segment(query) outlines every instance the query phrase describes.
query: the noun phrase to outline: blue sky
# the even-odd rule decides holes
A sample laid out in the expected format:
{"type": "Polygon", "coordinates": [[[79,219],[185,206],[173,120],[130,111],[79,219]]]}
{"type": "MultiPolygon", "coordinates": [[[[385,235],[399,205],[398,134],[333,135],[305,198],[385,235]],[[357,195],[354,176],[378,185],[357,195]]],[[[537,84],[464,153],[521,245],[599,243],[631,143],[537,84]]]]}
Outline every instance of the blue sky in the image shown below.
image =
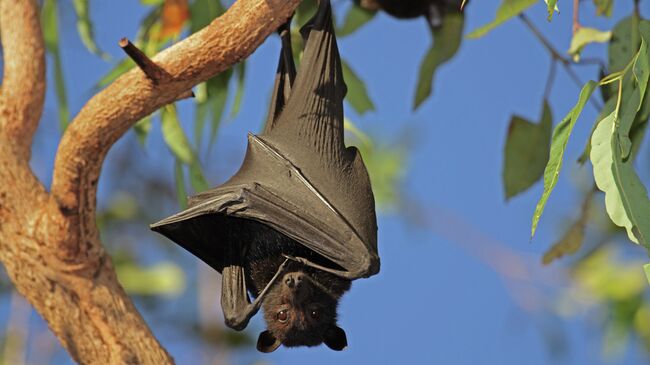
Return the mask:
{"type": "MultiPolygon", "coordinates": [[[[247,351],[230,354],[234,363],[315,364],[477,364],[551,364],[601,364],[601,337],[591,317],[582,314],[575,319],[556,318],[542,311],[532,312],[516,295],[542,306],[540,298],[526,294],[526,288],[562,274],[557,268],[539,265],[541,254],[560,233],[567,219],[578,214],[579,189],[591,172],[588,168],[563,171],[533,242],[529,243],[530,219],[541,190],[540,184],[506,203],[501,182],[503,152],[508,120],[515,113],[536,121],[542,109],[542,96],[550,59],[545,50],[516,18],[478,40],[465,40],[455,58],[438,70],[433,95],[416,113],[411,110],[419,64],[431,40],[424,20],[399,21],[382,14],[355,34],[339,40],[340,51],[367,86],[378,110],[359,117],[348,107],[345,114],[369,135],[388,143],[404,133],[413,140],[402,190],[407,197],[416,199],[427,212],[430,229],[415,226],[398,213],[379,215],[379,240],[382,272],[373,278],[356,281],[340,305],[340,324],[347,332],[350,347],[340,354],[326,349],[280,349],[269,356],[247,351]],[[505,261],[493,258],[501,247],[524,257],[531,280],[505,280],[494,266],[505,261]],[[546,333],[557,327],[566,335],[568,353],[560,360],[550,355],[546,333]]],[[[250,57],[246,77],[246,91],[239,116],[224,123],[213,151],[202,159],[210,183],[217,185],[233,173],[243,157],[246,131],[259,131],[266,112],[280,44],[274,35],[250,57]]],[[[112,65],[88,53],[77,37],[70,1],[63,1],[63,58],[71,108],[74,115],[92,94],[93,85],[112,65]]],[[[93,1],[91,10],[99,45],[116,59],[123,57],[116,41],[125,36],[133,38],[145,9],[135,1],[93,1]]],[[[47,184],[59,134],[54,93],[50,81],[44,115],[37,137],[33,167],[47,184]]],[[[571,11],[568,2],[560,3],[562,12],[548,24],[543,3],[533,7],[527,13],[560,50],[568,49],[571,31],[571,11]]],[[[172,181],[173,160],[163,143],[157,124],[144,150],[133,155],[146,170],[155,171],[166,181],[172,181]]],[[[173,326],[157,318],[151,327],[179,364],[192,363],[202,351],[175,333],[173,326]]],[[[579,89],[560,68],[550,100],[555,124],[575,104],[579,89]]],[[[580,153],[597,112],[588,104],[569,144],[565,163],[570,166],[580,153]]],[[[467,7],[466,32],[491,20],[498,4],[496,0],[471,1],[467,7]]],[[[631,1],[618,1],[612,20],[596,19],[591,2],[581,2],[584,25],[610,29],[616,20],[631,13],[631,1]]],[[[642,363],[646,359],[635,346],[618,361],[622,364],[642,363]]],[[[190,101],[183,101],[179,111],[187,131],[192,130],[190,101]]],[[[105,178],[100,181],[99,205],[105,204],[114,184],[105,178]]],[[[104,169],[110,169],[114,152],[135,140],[131,132],[110,153],[104,169]]],[[[596,69],[589,67],[576,69],[583,81],[596,77],[596,69]]],[[[264,325],[259,317],[248,329],[255,335],[264,325]]],[[[163,244],[143,226],[140,233],[157,244],[163,244]]],[[[601,56],[606,48],[594,45],[586,52],[601,56]]],[[[175,254],[180,262],[192,261],[180,248],[175,254]]],[[[338,12],[347,6],[347,1],[337,0],[333,4],[338,12]]],[[[170,200],[167,214],[179,209],[170,200]]],[[[557,292],[553,288],[539,292],[542,296],[557,292]]],[[[642,2],[642,13],[648,15],[647,2],[642,2]]]]}

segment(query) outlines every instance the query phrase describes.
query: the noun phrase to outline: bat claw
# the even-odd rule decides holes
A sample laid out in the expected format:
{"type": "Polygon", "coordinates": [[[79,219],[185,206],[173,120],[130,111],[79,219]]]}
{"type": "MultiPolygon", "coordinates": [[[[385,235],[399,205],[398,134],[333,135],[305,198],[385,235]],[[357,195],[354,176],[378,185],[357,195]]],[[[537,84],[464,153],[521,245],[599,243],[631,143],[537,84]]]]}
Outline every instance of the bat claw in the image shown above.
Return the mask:
{"type": "MultiPolygon", "coordinates": [[[[284,254],[281,255],[284,257],[285,257],[285,259],[298,262],[300,262],[302,261],[298,258],[290,255],[284,254]]],[[[286,261],[285,262],[286,264],[286,261]]]]}

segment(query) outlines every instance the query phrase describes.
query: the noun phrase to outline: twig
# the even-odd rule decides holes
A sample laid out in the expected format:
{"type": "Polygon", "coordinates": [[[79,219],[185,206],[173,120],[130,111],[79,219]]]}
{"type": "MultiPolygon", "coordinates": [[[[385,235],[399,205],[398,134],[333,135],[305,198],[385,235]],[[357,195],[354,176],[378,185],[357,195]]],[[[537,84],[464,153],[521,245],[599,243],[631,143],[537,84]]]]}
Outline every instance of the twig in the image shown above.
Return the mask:
{"type": "MultiPolygon", "coordinates": [[[[531,31],[534,35],[547,50],[554,61],[560,62],[567,73],[574,82],[579,88],[582,88],[584,84],[580,79],[572,68],[572,65],[576,65],[580,63],[575,63],[562,55],[541,33],[534,24],[530,21],[526,15],[522,13],[518,16],[522,21],[531,31]]],[[[602,110],[602,105],[590,96],[590,103],[598,110],[602,110]]],[[[594,63],[592,59],[589,63],[594,63]]]]}
{"type": "MultiPolygon", "coordinates": [[[[155,85],[158,85],[164,82],[170,82],[174,80],[171,75],[153,61],[143,52],[126,38],[122,38],[119,42],[119,45],[124,51],[138,66],[155,85]]],[[[191,89],[185,91],[178,95],[176,101],[189,98],[193,98],[195,95],[191,89]]]]}
{"type": "Polygon", "coordinates": [[[153,83],[157,85],[162,82],[167,80],[172,76],[154,62],[143,52],[126,38],[122,38],[119,42],[119,45],[123,50],[138,66],[153,83]]]}
{"type": "Polygon", "coordinates": [[[553,85],[554,80],[556,75],[557,65],[557,60],[553,59],[551,59],[549,74],[548,73],[546,85],[544,91],[544,99],[548,101],[553,85]]]}
{"type": "Polygon", "coordinates": [[[574,0],[573,3],[573,23],[572,30],[574,36],[578,30],[581,26],[579,22],[579,1],[581,0],[574,0]]]}

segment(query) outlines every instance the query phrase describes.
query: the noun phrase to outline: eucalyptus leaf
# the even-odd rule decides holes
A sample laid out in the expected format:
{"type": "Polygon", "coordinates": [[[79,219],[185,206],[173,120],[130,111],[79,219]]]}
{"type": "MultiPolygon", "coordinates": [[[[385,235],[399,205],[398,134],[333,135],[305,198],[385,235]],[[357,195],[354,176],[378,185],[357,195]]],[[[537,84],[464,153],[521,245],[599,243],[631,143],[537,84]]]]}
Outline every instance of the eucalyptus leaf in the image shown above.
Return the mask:
{"type": "Polygon", "coordinates": [[[99,49],[94,38],[94,34],[92,22],[89,13],[89,0],[73,0],[73,6],[77,15],[77,29],[83,44],[90,52],[104,59],[110,59],[110,56],[99,49]]]}
{"type": "Polygon", "coordinates": [[[161,295],[168,296],[177,296],[185,289],[185,277],[182,269],[173,263],[162,262],[149,267],[143,267],[130,263],[124,263],[120,265],[116,265],[116,270],[119,281],[127,292],[131,294],[147,296],[161,295]]]}
{"type": "Polygon", "coordinates": [[[573,254],[578,251],[584,242],[585,228],[585,222],[581,217],[569,227],[569,228],[559,240],[545,252],[542,259],[542,263],[546,266],[555,260],[565,256],[573,254]]]}
{"type": "Polygon", "coordinates": [[[497,11],[495,19],[491,22],[483,26],[476,29],[467,35],[468,38],[475,39],[482,37],[490,31],[513,17],[518,15],[536,3],[538,0],[503,0],[497,11]]]}
{"type": "Polygon", "coordinates": [[[375,106],[369,96],[365,84],[350,67],[345,60],[341,59],[344,80],[347,87],[347,92],[346,99],[359,115],[363,115],[368,111],[375,110],[375,106]]]}
{"type": "Polygon", "coordinates": [[[602,31],[594,28],[584,27],[580,27],[573,35],[568,53],[572,56],[574,61],[579,63],[580,54],[585,46],[592,43],[605,43],[609,41],[611,37],[612,33],[611,31],[602,31]]]}
{"type": "Polygon", "coordinates": [[[613,0],[593,0],[594,5],[596,8],[596,14],[599,16],[611,17],[612,14],[613,0]]]}
{"type": "Polygon", "coordinates": [[[562,165],[562,161],[571,132],[585,105],[598,84],[593,81],[589,81],[582,89],[577,103],[572,109],[556,127],[552,136],[549,160],[544,172],[544,190],[542,195],[537,204],[532,220],[531,237],[534,236],[539,220],[542,214],[548,199],[557,182],[562,165]]]}
{"type": "Polygon", "coordinates": [[[186,187],[185,186],[185,179],[184,174],[183,165],[181,161],[175,158],[174,171],[174,178],[176,190],[176,194],[179,205],[182,209],[186,209],[188,205],[187,196],[188,196],[186,187]]]}
{"type": "Polygon", "coordinates": [[[438,67],[448,61],[455,55],[459,48],[461,43],[464,24],[464,16],[462,13],[450,12],[444,15],[441,27],[432,30],[433,43],[422,62],[420,68],[414,104],[414,109],[416,109],[432,94],[432,86],[435,73],[438,67]]]}
{"type": "Polygon", "coordinates": [[[188,165],[192,163],[195,157],[185,133],[182,128],[178,119],[174,105],[172,104],[161,109],[161,122],[163,137],[167,145],[177,159],[188,165]]]}
{"type": "Polygon", "coordinates": [[[307,0],[301,2],[294,13],[293,22],[296,26],[301,27],[314,15],[317,9],[317,2],[313,0],[307,0]]]}
{"type": "Polygon", "coordinates": [[[195,0],[190,7],[191,18],[190,19],[190,31],[193,33],[208,25],[214,19],[225,12],[225,9],[219,0],[195,0]]]}
{"type": "Polygon", "coordinates": [[[342,26],[336,29],[336,33],[338,37],[343,37],[353,33],[368,22],[373,19],[376,14],[376,11],[369,10],[362,7],[355,3],[354,3],[347,12],[342,26]]]}
{"type": "Polygon", "coordinates": [[[615,110],[617,102],[617,96],[615,95],[607,100],[596,119],[591,131],[590,136],[582,153],[577,162],[582,165],[588,160],[591,150],[591,140],[594,132],[601,121],[615,110]]]}
{"type": "Polygon", "coordinates": [[[513,116],[509,124],[504,153],[504,161],[503,180],[506,200],[526,190],[542,177],[549,158],[550,144],[552,125],[552,116],[549,104],[544,100],[542,115],[539,123],[533,123],[518,116],[513,116]]]}
{"type": "Polygon", "coordinates": [[[592,148],[590,156],[593,164],[594,178],[599,189],[605,193],[606,210],[613,223],[626,229],[630,240],[650,248],[650,202],[647,196],[647,191],[634,170],[631,159],[624,161],[621,151],[620,141],[615,127],[618,123],[616,113],[613,112],[599,124],[592,138],[592,148]]]}
{"type": "Polygon", "coordinates": [[[98,81],[96,87],[101,88],[105,87],[111,83],[120,76],[135,66],[135,63],[129,58],[125,58],[118,63],[105,75],[98,81]]]}
{"type": "Polygon", "coordinates": [[[639,32],[639,20],[638,16],[634,14],[619,21],[613,29],[611,38],[608,49],[609,72],[613,73],[623,70],[636,54],[639,48],[641,40],[639,32]]]}
{"type": "MultiPolygon", "coordinates": [[[[146,51],[151,52],[151,50],[157,51],[156,46],[157,42],[151,40],[151,29],[157,24],[159,24],[160,8],[155,8],[148,13],[142,21],[139,28],[133,43],[137,46],[146,51]]],[[[126,57],[119,62],[105,75],[97,82],[96,87],[99,88],[105,87],[127,71],[135,67],[135,63],[128,57],[126,57]]]]}
{"type": "Polygon", "coordinates": [[[210,187],[205,177],[201,166],[197,158],[189,167],[190,182],[194,191],[197,192],[201,192],[206,190],[210,187]]]}
{"type": "Polygon", "coordinates": [[[230,118],[235,118],[239,112],[241,105],[242,99],[244,94],[245,74],[246,68],[245,61],[238,63],[234,68],[237,76],[236,89],[235,95],[231,111],[230,118]]]}
{"type": "Polygon", "coordinates": [[[211,122],[209,136],[209,148],[213,145],[216,139],[217,132],[224,114],[228,97],[228,85],[233,73],[232,69],[228,69],[209,80],[205,84],[205,97],[203,102],[197,100],[197,111],[195,115],[195,127],[194,132],[196,145],[199,146],[204,134],[205,124],[208,117],[211,122]]]}
{"type": "Polygon", "coordinates": [[[549,21],[551,21],[553,16],[555,12],[559,13],[559,9],[557,4],[558,0],[544,0],[547,5],[547,14],[548,12],[547,19],[549,21]]]}
{"type": "Polygon", "coordinates": [[[55,91],[57,100],[58,113],[60,130],[63,131],[66,129],[70,119],[70,114],[68,105],[66,88],[61,56],[59,48],[58,17],[58,12],[56,0],[45,0],[42,7],[41,20],[43,31],[44,41],[46,49],[52,57],[54,64],[55,91]]]}
{"type": "Polygon", "coordinates": [[[139,143],[143,146],[145,145],[147,137],[152,127],[152,120],[151,116],[147,116],[142,119],[136,123],[133,127],[133,129],[137,137],[139,143]]]}

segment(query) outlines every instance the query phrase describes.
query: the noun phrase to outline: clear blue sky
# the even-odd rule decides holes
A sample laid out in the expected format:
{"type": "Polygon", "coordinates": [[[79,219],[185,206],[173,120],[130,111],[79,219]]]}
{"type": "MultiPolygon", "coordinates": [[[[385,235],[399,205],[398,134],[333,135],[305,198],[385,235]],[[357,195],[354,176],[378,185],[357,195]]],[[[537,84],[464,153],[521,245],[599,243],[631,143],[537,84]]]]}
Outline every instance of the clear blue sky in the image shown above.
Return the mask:
{"type": "MultiPolygon", "coordinates": [[[[431,41],[424,20],[399,21],[382,14],[361,30],[339,41],[341,53],[366,83],[377,109],[360,118],[348,107],[345,113],[372,137],[389,142],[402,132],[414,136],[403,189],[406,196],[417,199],[428,211],[431,229],[417,228],[398,214],[382,214],[379,218],[379,240],[382,271],[377,277],[356,281],[340,306],[340,324],[348,333],[349,348],[338,354],[323,347],[312,349],[282,349],[268,356],[252,352],[233,352],[233,363],[316,364],[550,364],[559,361],[550,354],[547,333],[559,328],[566,337],[568,352],[561,362],[568,364],[601,364],[601,339],[594,323],[584,316],[573,319],[557,318],[540,309],[555,289],[528,292],[527,286],[537,287],[561,274],[557,268],[539,268],[540,256],[561,231],[565,220],[578,212],[577,183],[591,172],[587,169],[563,172],[533,242],[529,244],[530,218],[542,188],[538,185],[506,204],[501,183],[502,155],[508,122],[513,112],[537,121],[550,57],[519,20],[512,20],[479,40],[465,40],[456,58],[438,70],[433,95],[415,114],[411,109],[419,64],[431,41]],[[526,268],[533,277],[530,281],[506,279],[494,268],[495,247],[504,247],[527,259],[526,268]]],[[[220,130],[216,148],[203,162],[211,184],[217,185],[234,172],[243,155],[246,131],[258,131],[266,113],[280,42],[273,36],[249,58],[242,112],[220,130]]],[[[93,93],[92,86],[112,65],[88,53],[77,37],[70,0],[60,2],[63,9],[63,60],[72,112],[76,113],[93,93]]],[[[133,38],[145,9],[135,1],[92,1],[91,6],[99,46],[118,59],[123,56],[116,43],[123,36],[133,38]]],[[[38,134],[33,166],[48,184],[58,134],[55,96],[49,84],[44,117],[38,134]]],[[[527,13],[560,50],[568,49],[571,29],[570,2],[559,2],[562,12],[548,25],[544,5],[536,5],[527,13]]],[[[158,124],[154,126],[145,152],[133,154],[144,169],[158,172],[167,181],[172,179],[172,157],[163,144],[158,124]]],[[[158,317],[150,322],[156,334],[180,364],[192,363],[200,355],[198,347],[175,332],[173,325],[158,317]]],[[[560,68],[551,99],[555,124],[576,102],[579,90],[560,68]]],[[[491,20],[498,4],[497,0],[474,0],[467,5],[466,32],[491,20]]],[[[565,163],[570,164],[579,154],[597,112],[588,104],[571,140],[565,163]]],[[[612,20],[595,19],[591,1],[583,1],[583,23],[608,29],[614,24],[612,20]]],[[[631,348],[619,363],[635,364],[644,362],[639,348],[631,348]]],[[[632,1],[617,0],[613,20],[630,14],[632,1]]],[[[100,206],[111,191],[111,181],[100,180],[100,206]]],[[[180,111],[187,131],[192,130],[189,102],[180,111]]],[[[583,81],[596,77],[594,68],[578,69],[583,81]]],[[[264,325],[259,317],[248,328],[255,335],[264,325]]],[[[139,233],[162,245],[144,225],[139,233]]],[[[340,10],[347,6],[347,0],[334,0],[335,9],[340,10]]],[[[182,262],[192,261],[180,248],[176,254],[182,262]]],[[[178,209],[171,200],[168,212],[161,212],[160,218],[178,209]]],[[[134,141],[131,132],[116,148],[134,141]]],[[[602,55],[605,47],[593,46],[593,55],[602,55]]],[[[641,1],[645,15],[650,15],[647,1],[641,1]]],[[[182,298],[169,308],[179,308],[182,298]]],[[[111,153],[105,168],[111,168],[111,153]]]]}

